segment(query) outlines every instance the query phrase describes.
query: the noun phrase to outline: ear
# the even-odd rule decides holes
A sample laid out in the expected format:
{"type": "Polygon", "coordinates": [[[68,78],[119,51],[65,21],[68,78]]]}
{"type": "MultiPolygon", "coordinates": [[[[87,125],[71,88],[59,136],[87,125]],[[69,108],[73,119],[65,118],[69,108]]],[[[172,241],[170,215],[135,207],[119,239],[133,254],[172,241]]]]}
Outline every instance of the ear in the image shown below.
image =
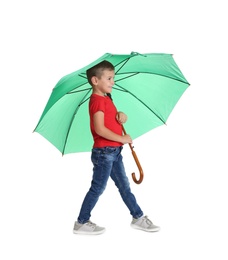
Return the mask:
{"type": "Polygon", "coordinates": [[[91,81],[93,85],[97,85],[97,81],[98,83],[97,78],[96,75],[95,77],[94,75],[91,79],[91,81]]]}

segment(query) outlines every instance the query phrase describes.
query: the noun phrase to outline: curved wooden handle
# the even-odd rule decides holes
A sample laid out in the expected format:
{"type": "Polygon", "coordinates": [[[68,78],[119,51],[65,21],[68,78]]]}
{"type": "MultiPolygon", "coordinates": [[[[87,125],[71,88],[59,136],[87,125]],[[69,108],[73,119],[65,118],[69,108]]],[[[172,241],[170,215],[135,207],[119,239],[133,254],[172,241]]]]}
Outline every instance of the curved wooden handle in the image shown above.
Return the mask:
{"type": "MultiPolygon", "coordinates": [[[[139,170],[140,174],[140,176],[138,180],[137,180],[134,171],[132,174],[132,178],[133,180],[136,184],[140,184],[142,182],[144,175],[141,165],[135,152],[133,149],[134,148],[129,142],[129,146],[132,152],[132,154],[139,170]]],[[[126,135],[126,132],[123,126],[122,126],[124,134],[126,135]]]]}
{"type": "Polygon", "coordinates": [[[137,178],[136,180],[135,173],[132,173],[132,177],[135,183],[140,184],[142,182],[144,175],[143,171],[137,156],[134,150],[133,151],[133,146],[132,148],[132,154],[134,158],[140,173],[140,177],[138,181],[137,178]]]}

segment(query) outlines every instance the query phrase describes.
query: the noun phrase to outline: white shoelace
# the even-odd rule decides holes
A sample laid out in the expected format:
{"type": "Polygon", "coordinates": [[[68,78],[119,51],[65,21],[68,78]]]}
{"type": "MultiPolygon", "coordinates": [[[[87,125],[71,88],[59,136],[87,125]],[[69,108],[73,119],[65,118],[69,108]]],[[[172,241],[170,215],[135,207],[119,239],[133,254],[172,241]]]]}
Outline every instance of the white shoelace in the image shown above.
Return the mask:
{"type": "Polygon", "coordinates": [[[93,227],[95,227],[97,225],[89,220],[87,223],[86,221],[86,225],[93,227]]]}

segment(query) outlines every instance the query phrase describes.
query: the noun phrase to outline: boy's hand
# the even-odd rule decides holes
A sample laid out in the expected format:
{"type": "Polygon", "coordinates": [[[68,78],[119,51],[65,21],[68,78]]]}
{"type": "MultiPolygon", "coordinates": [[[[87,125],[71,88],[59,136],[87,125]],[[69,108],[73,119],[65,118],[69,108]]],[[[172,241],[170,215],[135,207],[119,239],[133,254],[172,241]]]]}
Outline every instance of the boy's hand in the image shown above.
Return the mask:
{"type": "Polygon", "coordinates": [[[122,124],[126,122],[127,120],[127,115],[122,112],[118,112],[116,116],[116,118],[119,124],[122,124]]]}
{"type": "Polygon", "coordinates": [[[132,140],[130,136],[131,135],[125,134],[127,135],[123,135],[122,138],[122,143],[125,144],[129,143],[132,144],[132,140]]]}

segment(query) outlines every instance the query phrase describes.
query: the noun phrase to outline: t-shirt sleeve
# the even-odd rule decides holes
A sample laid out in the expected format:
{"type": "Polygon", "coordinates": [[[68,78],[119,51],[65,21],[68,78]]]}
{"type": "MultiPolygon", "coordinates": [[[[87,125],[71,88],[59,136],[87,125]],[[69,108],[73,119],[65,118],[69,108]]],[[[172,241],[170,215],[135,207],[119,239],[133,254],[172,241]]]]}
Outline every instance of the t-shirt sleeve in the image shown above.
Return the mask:
{"type": "Polygon", "coordinates": [[[105,112],[105,99],[103,98],[100,100],[94,100],[90,105],[90,112],[93,116],[96,112],[100,111],[105,112]]]}

